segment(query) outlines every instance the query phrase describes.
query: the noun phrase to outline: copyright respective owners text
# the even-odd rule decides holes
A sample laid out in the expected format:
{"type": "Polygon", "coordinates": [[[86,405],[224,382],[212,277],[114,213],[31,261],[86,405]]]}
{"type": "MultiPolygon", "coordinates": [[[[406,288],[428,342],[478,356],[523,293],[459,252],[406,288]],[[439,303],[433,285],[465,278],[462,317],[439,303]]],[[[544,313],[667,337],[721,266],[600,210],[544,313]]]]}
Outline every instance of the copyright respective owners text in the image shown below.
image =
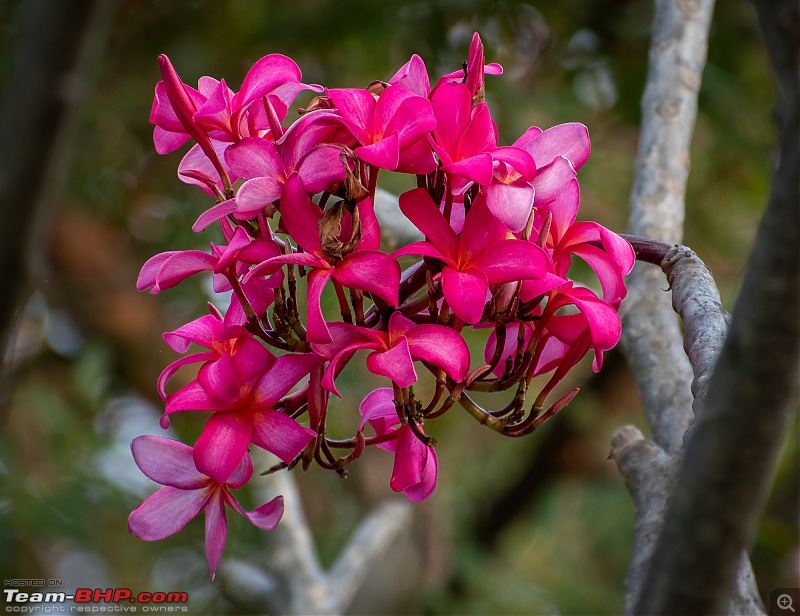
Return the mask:
{"type": "Polygon", "coordinates": [[[179,590],[171,591],[135,591],[129,588],[119,587],[100,588],[94,587],[78,587],[71,585],[69,581],[60,579],[28,578],[4,579],[2,591],[3,614],[106,614],[110,613],[165,614],[189,613],[188,600],[188,593],[179,590]]]}

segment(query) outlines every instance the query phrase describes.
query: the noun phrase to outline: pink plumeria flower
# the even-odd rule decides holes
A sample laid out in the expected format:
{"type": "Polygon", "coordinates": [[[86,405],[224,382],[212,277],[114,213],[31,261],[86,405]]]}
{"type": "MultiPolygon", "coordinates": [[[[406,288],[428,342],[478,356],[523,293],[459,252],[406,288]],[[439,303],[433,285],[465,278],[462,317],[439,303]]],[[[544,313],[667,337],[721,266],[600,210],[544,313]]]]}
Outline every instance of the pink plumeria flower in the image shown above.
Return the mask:
{"type": "Polygon", "coordinates": [[[227,327],[220,313],[213,309],[211,314],[200,317],[173,331],[164,334],[164,340],[176,352],[185,354],[192,342],[208,350],[185,356],[168,365],[162,372],[158,380],[158,391],[162,398],[166,400],[166,383],[182,366],[203,362],[206,370],[217,370],[227,373],[231,371],[235,372],[241,382],[251,381],[263,372],[265,366],[271,364],[273,360],[272,354],[257,340],[241,326],[227,327]]]}
{"type": "Polygon", "coordinates": [[[380,388],[366,395],[359,408],[362,418],[358,430],[362,430],[368,422],[379,437],[390,434],[397,435],[392,439],[381,443],[377,446],[395,453],[394,463],[390,485],[391,489],[398,492],[402,491],[411,502],[421,502],[428,498],[435,490],[438,470],[438,461],[434,446],[424,444],[412,431],[409,425],[405,424],[395,428],[400,422],[395,408],[392,389],[380,388]]]}
{"type": "Polygon", "coordinates": [[[145,541],[154,541],[166,538],[178,532],[203,510],[205,514],[205,532],[206,556],[213,581],[227,538],[227,523],[225,505],[246,518],[255,526],[264,530],[273,530],[282,517],[284,506],[283,497],[279,496],[252,511],[246,512],[230,491],[244,486],[252,475],[253,469],[249,454],[244,454],[229,477],[222,481],[215,480],[199,471],[195,466],[191,447],[170,439],[148,435],[135,438],[130,445],[137,465],[147,477],[164,486],[138,506],[129,516],[128,524],[130,533],[145,541]]]}
{"type": "Polygon", "coordinates": [[[427,241],[414,243],[395,252],[393,256],[416,254],[437,258],[445,263],[441,275],[443,296],[453,312],[466,323],[474,324],[480,321],[490,286],[514,281],[543,278],[550,268],[549,257],[541,248],[530,242],[514,239],[506,239],[506,231],[487,209],[484,198],[479,194],[467,215],[461,236],[456,235],[424,188],[419,188],[400,195],[400,207],[405,216],[426,236],[427,241]]]}
{"type": "MultiPolygon", "coordinates": [[[[162,427],[167,428],[170,414],[180,411],[202,411],[213,412],[194,448],[195,463],[202,472],[219,481],[228,477],[251,443],[273,453],[286,463],[291,463],[314,437],[316,432],[303,426],[287,415],[274,409],[277,402],[303,378],[322,362],[322,358],[314,354],[289,354],[276,359],[270,353],[260,375],[247,382],[243,382],[240,366],[247,363],[247,359],[239,361],[235,357],[229,362],[214,362],[203,365],[196,379],[167,397],[165,413],[161,420],[162,427]]],[[[247,354],[251,349],[242,347],[235,351],[247,354]]]]}
{"type": "Polygon", "coordinates": [[[372,351],[366,359],[367,368],[374,374],[388,377],[400,387],[410,386],[417,381],[417,374],[413,364],[414,360],[424,360],[442,369],[457,382],[462,381],[469,370],[470,362],[469,350],[461,335],[449,328],[433,324],[418,325],[398,312],[393,312],[389,319],[388,333],[344,323],[330,323],[329,328],[334,342],[327,344],[311,344],[314,351],[331,361],[322,380],[322,386],[341,397],[335,386],[334,379],[341,361],[356,351],[363,349],[372,351]]]}
{"type": "Polygon", "coordinates": [[[344,123],[359,144],[354,150],[357,157],[375,167],[407,173],[426,174],[436,169],[436,163],[424,138],[436,124],[430,101],[399,85],[386,87],[377,98],[372,93],[362,89],[328,89],[328,96],[334,104],[344,123]]]}
{"type": "Polygon", "coordinates": [[[400,278],[400,266],[392,257],[378,250],[380,242],[380,230],[369,197],[357,203],[361,225],[361,238],[355,251],[345,255],[339,260],[334,260],[322,250],[318,226],[323,211],[308,197],[302,186],[299,176],[295,171],[287,180],[284,186],[281,199],[281,220],[284,227],[304,252],[270,258],[252,270],[247,277],[275,272],[284,264],[291,263],[311,268],[308,274],[307,341],[318,343],[327,343],[332,341],[320,304],[323,288],[331,278],[346,287],[359,289],[377,295],[394,306],[398,304],[398,293],[400,278]]]}

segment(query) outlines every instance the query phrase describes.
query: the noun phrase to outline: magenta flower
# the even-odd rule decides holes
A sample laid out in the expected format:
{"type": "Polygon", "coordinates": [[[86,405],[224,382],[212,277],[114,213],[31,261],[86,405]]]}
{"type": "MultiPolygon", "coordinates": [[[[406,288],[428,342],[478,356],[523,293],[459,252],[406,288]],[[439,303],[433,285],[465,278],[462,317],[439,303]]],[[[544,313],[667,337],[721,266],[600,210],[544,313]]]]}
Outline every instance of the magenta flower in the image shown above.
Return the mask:
{"type": "MultiPolygon", "coordinates": [[[[290,463],[305,447],[315,435],[314,431],[304,427],[287,415],[274,409],[277,402],[306,375],[321,363],[322,358],[313,354],[289,354],[275,359],[270,353],[259,377],[247,382],[242,382],[241,365],[248,366],[248,359],[239,360],[234,355],[229,362],[210,362],[201,367],[197,379],[167,397],[165,413],[160,423],[165,429],[169,424],[169,414],[180,411],[211,411],[212,414],[194,448],[195,464],[199,470],[218,481],[224,481],[232,472],[251,443],[273,453],[286,463],[290,463]]],[[[249,353],[250,347],[241,347],[237,353],[249,353]]]]}
{"type": "Polygon", "coordinates": [[[430,101],[399,85],[386,87],[377,98],[365,89],[329,89],[328,94],[345,124],[360,145],[353,150],[362,161],[379,168],[409,173],[426,174],[437,168],[429,147],[423,139],[436,125],[430,101]]]}
{"type": "Polygon", "coordinates": [[[400,210],[427,237],[427,241],[414,243],[395,252],[393,256],[419,254],[439,259],[445,263],[441,275],[443,296],[453,312],[466,323],[474,324],[480,321],[490,285],[544,277],[549,267],[549,258],[541,248],[529,242],[515,239],[506,239],[506,231],[489,212],[482,196],[478,196],[467,215],[461,236],[457,236],[442,215],[425,189],[415,189],[400,196],[400,210]]]}
{"type": "Polygon", "coordinates": [[[413,364],[414,360],[424,360],[442,369],[457,382],[462,381],[469,370],[470,362],[469,350],[461,335],[449,328],[433,324],[418,325],[397,311],[390,316],[387,333],[344,323],[330,323],[329,328],[334,342],[326,344],[311,344],[314,351],[331,361],[322,380],[322,386],[341,397],[335,386],[334,379],[340,362],[356,351],[363,349],[374,351],[367,357],[366,364],[371,373],[391,378],[399,387],[407,387],[417,381],[417,375],[413,364]]]}
{"type": "Polygon", "coordinates": [[[246,484],[253,472],[249,454],[245,453],[230,476],[224,481],[217,481],[199,471],[195,466],[191,446],[169,439],[153,436],[139,436],[132,441],[131,448],[136,464],[147,477],[164,486],[138,506],[129,516],[128,524],[130,533],[143,540],[154,541],[166,538],[178,532],[201,511],[205,511],[205,532],[206,554],[212,582],[227,539],[226,504],[257,527],[266,530],[273,530],[282,517],[284,506],[283,497],[279,496],[250,512],[246,512],[230,492],[246,484]]]}
{"type": "Polygon", "coordinates": [[[360,289],[377,295],[393,305],[397,305],[400,276],[400,267],[392,257],[379,251],[380,232],[370,199],[364,199],[357,204],[361,226],[361,236],[356,249],[337,260],[324,251],[321,244],[318,223],[322,215],[320,208],[312,202],[302,187],[299,175],[295,172],[286,180],[281,199],[281,223],[304,252],[278,256],[266,260],[251,271],[248,277],[271,273],[286,263],[298,264],[311,269],[308,275],[307,341],[318,343],[327,343],[332,341],[320,304],[323,288],[331,277],[345,287],[360,289]]]}
{"type": "Polygon", "coordinates": [[[362,431],[365,424],[369,423],[379,437],[395,433],[394,438],[377,445],[395,454],[393,470],[390,485],[391,489],[398,492],[402,491],[408,499],[414,502],[422,502],[435,491],[438,467],[438,461],[434,447],[423,443],[413,432],[407,422],[392,430],[400,422],[395,409],[392,389],[380,388],[366,395],[359,408],[362,418],[358,429],[362,431]]]}
{"type": "MultiPolygon", "coordinates": [[[[163,337],[167,344],[178,353],[185,353],[192,342],[208,350],[185,356],[168,365],[161,373],[158,380],[158,391],[162,398],[166,400],[165,388],[168,381],[181,367],[189,364],[203,362],[207,371],[214,370],[228,373],[232,370],[237,375],[239,382],[248,382],[259,376],[274,359],[271,353],[257,340],[241,326],[227,326],[221,315],[216,311],[192,321],[174,331],[165,333],[163,337]],[[211,362],[221,362],[212,368],[211,362]]],[[[226,317],[234,311],[229,310],[226,317]]]]}

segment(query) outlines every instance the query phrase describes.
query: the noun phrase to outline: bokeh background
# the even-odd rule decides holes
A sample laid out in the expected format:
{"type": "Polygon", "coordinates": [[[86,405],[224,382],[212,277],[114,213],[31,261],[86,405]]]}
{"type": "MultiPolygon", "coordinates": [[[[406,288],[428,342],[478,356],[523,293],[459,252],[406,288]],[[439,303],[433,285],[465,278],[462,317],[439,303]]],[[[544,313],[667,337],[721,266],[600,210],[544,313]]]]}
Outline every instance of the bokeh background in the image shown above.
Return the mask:
{"type": "MultiPolygon", "coordinates": [[[[423,57],[432,76],[458,69],[476,29],[482,34],[488,60],[503,63],[505,75],[487,79],[487,98],[504,144],[512,143],[526,128],[579,120],[589,127],[594,152],[579,174],[583,197],[580,217],[625,232],[652,15],[651,0],[562,1],[458,0],[365,2],[360,0],[214,1],[121,0],[97,25],[99,45],[70,139],[63,145],[66,174],[61,175],[47,232],[35,249],[41,264],[4,369],[12,385],[9,405],[0,411],[0,578],[65,578],[86,587],[124,586],[136,590],[188,590],[194,613],[242,613],[242,608],[208,581],[199,519],[177,536],[152,545],[127,535],[127,514],[155,487],[136,470],[128,449],[131,437],[157,432],[162,405],[154,385],[160,370],[175,357],[160,335],[205,312],[209,286],[196,278],[156,297],[134,291],[139,266],[153,254],[170,249],[204,248],[216,235],[191,233],[191,222],[210,204],[204,192],[178,182],[175,174],[181,153],[156,156],[147,119],[158,74],[156,55],[166,53],[189,85],[203,75],[222,77],[235,89],[252,63],[269,52],[287,53],[301,66],[305,82],[335,87],[362,87],[377,79],[387,79],[415,52],[423,57]]],[[[644,427],[638,398],[623,357],[615,350],[598,376],[581,364],[570,385],[583,389],[567,410],[526,439],[508,440],[482,428],[456,409],[431,428],[439,443],[440,479],[435,495],[414,509],[414,521],[375,570],[351,609],[356,613],[499,614],[613,614],[621,611],[624,577],[632,549],[634,506],[608,453],[611,434],[628,422],[644,427]]],[[[726,308],[731,311],[767,191],[775,130],[771,119],[775,89],[750,5],[737,0],[720,4],[714,19],[691,158],[685,240],[714,271],[726,308]]],[[[391,457],[372,450],[353,466],[347,481],[315,468],[297,479],[323,562],[330,563],[363,517],[382,499],[397,497],[388,488],[391,457]]],[[[798,428],[796,418],[784,445],[772,492],[753,549],[753,562],[763,595],[777,587],[798,586],[798,428]]],[[[225,557],[269,563],[269,539],[233,518],[225,557]]],[[[19,33],[15,18],[24,0],[5,0],[0,3],[0,54],[5,80],[12,41],[19,33]]],[[[351,401],[334,409],[345,426],[353,424],[358,396],[373,387],[368,375],[348,373],[351,401]]],[[[194,421],[177,418],[172,436],[190,439],[198,432],[194,421]]]]}

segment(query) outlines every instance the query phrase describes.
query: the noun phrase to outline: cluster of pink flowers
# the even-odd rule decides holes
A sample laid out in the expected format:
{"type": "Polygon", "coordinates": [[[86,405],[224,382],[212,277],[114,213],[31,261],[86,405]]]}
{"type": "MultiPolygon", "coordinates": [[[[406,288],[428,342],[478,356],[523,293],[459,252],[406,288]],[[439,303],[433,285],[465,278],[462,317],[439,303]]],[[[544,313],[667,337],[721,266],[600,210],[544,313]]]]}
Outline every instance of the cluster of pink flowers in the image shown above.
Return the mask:
{"type": "Polygon", "coordinates": [[[196,142],[179,164],[178,177],[205,190],[217,202],[194,223],[196,233],[218,224],[224,243],[202,250],[171,251],[154,256],[142,268],[137,287],[157,294],[202,271],[212,271],[215,292],[232,292],[225,313],[215,310],[163,336],[170,347],[184,355],[193,343],[204,350],[183,356],[163,370],[157,387],[167,406],[160,425],[166,429],[172,412],[208,413],[205,427],[193,448],[166,438],[142,436],[132,442],[135,461],[146,475],[165,486],[133,511],[128,524],[133,535],[152,541],[174,534],[203,509],[206,516],[207,557],[213,578],[226,539],[225,503],[261,528],[274,528],[284,508],[281,497],[247,513],[229,492],[244,485],[253,473],[249,450],[253,444],[280,457],[280,468],[308,467],[312,462],[341,473],[372,444],[395,454],[390,487],[416,502],[426,499],[436,487],[437,459],[428,424],[457,404],[496,432],[513,437],[529,434],[575,397],[576,389],[547,406],[553,387],[591,350],[596,371],[620,335],[619,305],[626,292],[623,280],[634,264],[631,244],[595,222],[576,222],[580,195],[576,174],[590,154],[587,128],[578,122],[528,130],[512,145],[502,147],[484,96],[484,76],[503,73],[499,64],[485,64],[481,40],[475,33],[465,66],[431,84],[423,61],[416,55],[386,82],[376,80],[365,89],[329,89],[302,83],[299,67],[285,55],[266,55],[249,70],[238,93],[221,80],[202,76],[196,89],[184,84],[165,55],[159,58],[161,73],[151,113],[156,151],[167,154],[191,139],[196,142]],[[340,396],[336,379],[353,359],[386,382],[360,402],[361,421],[353,438],[333,440],[326,431],[329,394],[340,396]],[[409,173],[418,187],[399,195],[399,210],[426,238],[389,254],[381,250],[381,229],[373,207],[379,172],[409,173]],[[568,279],[573,254],[585,261],[598,277],[600,295],[568,279]],[[504,408],[484,410],[470,396],[471,391],[502,391],[515,388],[516,394],[504,408]],[[465,327],[487,332],[483,361],[475,362],[462,335],[465,327]],[[196,379],[167,395],[167,382],[183,365],[200,364],[196,379]],[[288,127],[283,124],[296,96],[306,89],[318,94],[288,127]],[[323,311],[322,293],[331,286],[338,302],[338,316],[323,311]],[[544,384],[527,411],[525,400],[534,378],[545,374],[544,384]],[[429,373],[429,387],[419,387],[420,376],[429,373]]]}

